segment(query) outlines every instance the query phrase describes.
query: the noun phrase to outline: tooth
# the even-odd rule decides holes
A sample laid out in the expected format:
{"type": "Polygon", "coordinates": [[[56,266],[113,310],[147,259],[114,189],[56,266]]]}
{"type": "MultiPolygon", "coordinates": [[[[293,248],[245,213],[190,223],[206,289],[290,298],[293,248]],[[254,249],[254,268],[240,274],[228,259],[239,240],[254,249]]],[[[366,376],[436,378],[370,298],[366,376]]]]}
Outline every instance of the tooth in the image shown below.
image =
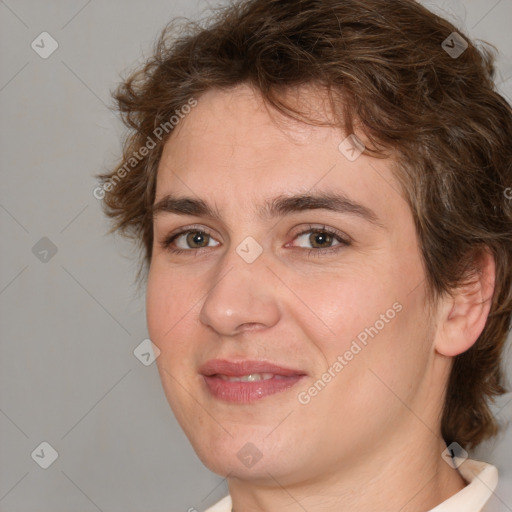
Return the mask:
{"type": "Polygon", "coordinates": [[[237,377],[230,377],[223,375],[218,376],[223,380],[234,382],[255,382],[263,380],[268,380],[273,378],[275,374],[269,373],[254,373],[246,375],[237,377]]]}

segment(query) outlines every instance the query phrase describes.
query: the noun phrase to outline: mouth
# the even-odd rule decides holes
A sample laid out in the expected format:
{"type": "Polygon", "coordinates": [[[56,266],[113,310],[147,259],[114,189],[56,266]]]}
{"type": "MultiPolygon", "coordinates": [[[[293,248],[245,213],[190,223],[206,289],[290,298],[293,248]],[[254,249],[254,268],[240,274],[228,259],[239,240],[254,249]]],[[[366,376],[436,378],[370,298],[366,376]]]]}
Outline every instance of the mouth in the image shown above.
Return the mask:
{"type": "Polygon", "coordinates": [[[236,403],[250,403],[263,398],[289,389],[306,376],[305,372],[284,367],[264,361],[247,361],[210,360],[200,368],[200,372],[203,377],[208,392],[215,398],[225,402],[236,403]]]}

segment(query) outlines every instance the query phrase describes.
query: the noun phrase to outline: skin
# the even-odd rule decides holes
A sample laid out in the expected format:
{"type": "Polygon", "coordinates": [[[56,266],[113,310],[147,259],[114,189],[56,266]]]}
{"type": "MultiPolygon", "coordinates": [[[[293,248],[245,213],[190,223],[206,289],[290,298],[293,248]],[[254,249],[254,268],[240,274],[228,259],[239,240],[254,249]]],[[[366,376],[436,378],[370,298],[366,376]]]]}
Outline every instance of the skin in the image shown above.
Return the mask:
{"type": "MultiPolygon", "coordinates": [[[[472,346],[485,325],[493,288],[493,258],[483,258],[481,279],[451,297],[442,297],[431,316],[427,315],[425,275],[411,212],[392,173],[392,159],[374,159],[364,154],[350,162],[337,148],[345,137],[338,128],[309,126],[268,111],[258,94],[244,84],[229,92],[211,90],[204,94],[166,143],[158,171],[155,204],[167,194],[199,198],[219,208],[221,219],[160,212],[154,219],[155,240],[147,287],[147,320],[150,337],[161,352],[157,362],[164,390],[173,412],[202,462],[215,473],[226,476],[235,511],[427,511],[463,488],[466,482],[440,456],[446,447],[439,429],[445,386],[454,356],[472,346]],[[308,373],[301,383],[291,389],[248,404],[223,403],[208,392],[198,368],[212,358],[264,360],[308,373]],[[268,219],[258,216],[257,207],[273,196],[323,191],[342,193],[376,213],[380,226],[354,215],[315,209],[268,219]],[[372,325],[397,302],[403,307],[306,406],[299,402],[296,395],[312,386],[350,347],[357,335],[372,325]],[[174,243],[188,252],[173,255],[159,243],[170,234],[188,225],[212,235],[200,250],[183,236],[174,243]],[[353,241],[348,246],[331,241],[340,251],[323,254],[307,231],[310,226],[332,228],[353,241]],[[234,249],[249,235],[261,245],[263,253],[252,263],[245,262],[234,249]],[[236,454],[247,442],[253,443],[263,456],[253,467],[245,467],[236,454]]],[[[329,117],[322,95],[308,94],[313,110],[329,117]]]]}

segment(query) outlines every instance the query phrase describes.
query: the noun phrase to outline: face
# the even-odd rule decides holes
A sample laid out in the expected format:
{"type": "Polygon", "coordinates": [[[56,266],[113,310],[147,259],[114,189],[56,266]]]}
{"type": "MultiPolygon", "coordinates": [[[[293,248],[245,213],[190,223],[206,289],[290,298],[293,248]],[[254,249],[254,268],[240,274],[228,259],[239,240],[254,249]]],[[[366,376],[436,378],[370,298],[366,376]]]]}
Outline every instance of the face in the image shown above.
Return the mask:
{"type": "Polygon", "coordinates": [[[401,402],[420,403],[433,341],[425,317],[425,276],[411,213],[391,172],[393,161],[358,155],[353,143],[339,144],[345,137],[338,128],[308,126],[267,111],[260,97],[245,85],[230,92],[210,91],[203,95],[166,143],[158,171],[155,203],[154,244],[147,289],[147,318],[150,337],[161,352],[157,362],[165,393],[175,416],[204,464],[218,474],[257,480],[273,475],[283,484],[356,465],[375,454],[376,445],[411,430],[410,413],[401,402]]]}

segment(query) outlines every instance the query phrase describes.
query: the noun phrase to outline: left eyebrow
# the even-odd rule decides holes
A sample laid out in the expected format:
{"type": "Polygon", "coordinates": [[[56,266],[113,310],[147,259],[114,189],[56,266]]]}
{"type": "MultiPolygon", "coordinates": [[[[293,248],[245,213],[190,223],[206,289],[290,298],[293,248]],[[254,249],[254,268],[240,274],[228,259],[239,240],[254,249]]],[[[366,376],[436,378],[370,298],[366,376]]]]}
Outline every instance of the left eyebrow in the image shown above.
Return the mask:
{"type": "Polygon", "coordinates": [[[301,194],[289,196],[282,195],[268,201],[259,210],[260,216],[268,218],[281,217],[291,213],[318,209],[356,216],[385,230],[385,226],[380,222],[378,217],[373,210],[368,207],[354,201],[342,194],[326,193],[319,193],[317,194],[301,194]]]}
{"type": "MultiPolygon", "coordinates": [[[[342,194],[323,193],[311,194],[281,195],[266,201],[257,211],[260,217],[270,219],[308,210],[324,210],[356,216],[385,230],[385,228],[374,211],[368,207],[354,201],[342,194]]],[[[180,197],[168,194],[151,207],[151,213],[153,218],[162,213],[171,213],[179,215],[187,215],[212,218],[220,221],[222,216],[216,207],[211,206],[203,200],[189,197],[180,197]]]]}

